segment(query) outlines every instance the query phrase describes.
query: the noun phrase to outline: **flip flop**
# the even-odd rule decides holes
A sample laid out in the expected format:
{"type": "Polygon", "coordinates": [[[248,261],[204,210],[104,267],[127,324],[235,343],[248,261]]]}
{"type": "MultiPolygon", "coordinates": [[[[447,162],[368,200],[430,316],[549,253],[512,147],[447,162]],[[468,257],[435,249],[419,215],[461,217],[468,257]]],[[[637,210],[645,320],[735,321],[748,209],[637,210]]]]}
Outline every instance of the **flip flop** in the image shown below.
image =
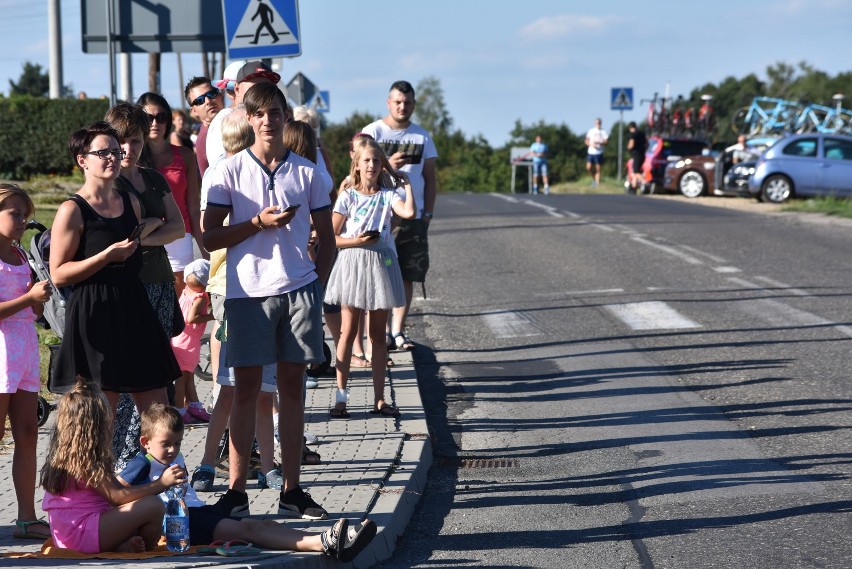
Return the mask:
{"type": "Polygon", "coordinates": [[[242,540],[231,540],[216,549],[217,554],[228,557],[236,557],[256,555],[260,553],[260,549],[253,547],[252,543],[242,540]]]}
{"type": "Polygon", "coordinates": [[[321,457],[319,453],[310,449],[306,446],[303,447],[301,462],[302,465],[321,465],[321,457]]]}
{"type": "Polygon", "coordinates": [[[43,541],[52,537],[48,522],[44,519],[28,520],[15,520],[15,525],[16,529],[13,534],[14,539],[39,540],[43,541]],[[37,526],[41,526],[48,529],[42,529],[37,526]]]}
{"type": "Polygon", "coordinates": [[[372,365],[370,361],[366,358],[365,354],[354,354],[353,352],[350,362],[350,367],[363,368],[368,368],[372,365]]]}
{"type": "Polygon", "coordinates": [[[329,409],[329,414],[330,418],[335,419],[347,419],[351,417],[351,414],[344,408],[342,409],[334,407],[329,409]]]}
{"type": "Polygon", "coordinates": [[[197,549],[198,553],[205,554],[217,554],[217,549],[223,546],[227,543],[222,540],[216,540],[205,546],[199,546],[197,549]]]}
{"type": "Polygon", "coordinates": [[[386,417],[400,417],[400,411],[396,407],[386,404],[381,407],[377,409],[371,409],[370,414],[383,416],[386,417]]]}

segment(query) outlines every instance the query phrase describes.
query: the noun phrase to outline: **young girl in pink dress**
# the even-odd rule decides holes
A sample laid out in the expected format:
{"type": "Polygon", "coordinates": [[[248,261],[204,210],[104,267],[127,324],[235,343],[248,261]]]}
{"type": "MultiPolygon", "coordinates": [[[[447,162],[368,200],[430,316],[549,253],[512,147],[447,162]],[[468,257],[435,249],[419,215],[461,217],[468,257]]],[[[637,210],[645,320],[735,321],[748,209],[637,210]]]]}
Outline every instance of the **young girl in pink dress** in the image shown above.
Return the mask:
{"type": "Polygon", "coordinates": [[[40,388],[39,350],[34,320],[43,313],[43,304],[50,298],[52,290],[47,280],[33,284],[32,273],[19,243],[26,229],[27,220],[34,212],[34,205],[27,193],[16,185],[3,183],[0,187],[0,440],[4,435],[7,413],[10,420],[14,446],[12,474],[18,505],[14,538],[43,540],[50,536],[48,523],[35,517],[34,494],[36,474],[36,451],[38,431],[37,416],[37,398],[40,388]]]}
{"type": "Polygon", "coordinates": [[[158,495],[169,487],[186,482],[185,470],[177,465],[168,466],[158,480],[139,486],[125,487],[115,478],[112,448],[112,412],[103,392],[93,383],[78,377],[76,385],[60,399],[45,464],[42,469],[40,482],[44,489],[43,509],[48,513],[53,541],[57,547],[88,554],[109,551],[140,552],[154,548],[160,540],[165,505],[158,495]]]}

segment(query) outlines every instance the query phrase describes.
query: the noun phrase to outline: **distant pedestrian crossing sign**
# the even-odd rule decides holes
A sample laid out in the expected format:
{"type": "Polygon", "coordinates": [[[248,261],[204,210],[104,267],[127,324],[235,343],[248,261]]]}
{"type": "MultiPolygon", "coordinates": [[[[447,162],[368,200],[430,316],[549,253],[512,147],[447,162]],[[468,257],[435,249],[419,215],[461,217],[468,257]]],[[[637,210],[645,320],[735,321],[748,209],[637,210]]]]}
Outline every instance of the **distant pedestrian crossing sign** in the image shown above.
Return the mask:
{"type": "Polygon", "coordinates": [[[298,6],[298,0],[222,0],[228,59],[259,59],[277,57],[293,57],[301,55],[301,48],[298,6]]]}
{"type": "Polygon", "coordinates": [[[319,112],[330,112],[330,98],[329,91],[325,90],[321,90],[316,93],[309,106],[315,109],[319,112]]]}
{"type": "Polygon", "coordinates": [[[633,110],[633,87],[617,87],[611,89],[611,110],[633,110]]]}

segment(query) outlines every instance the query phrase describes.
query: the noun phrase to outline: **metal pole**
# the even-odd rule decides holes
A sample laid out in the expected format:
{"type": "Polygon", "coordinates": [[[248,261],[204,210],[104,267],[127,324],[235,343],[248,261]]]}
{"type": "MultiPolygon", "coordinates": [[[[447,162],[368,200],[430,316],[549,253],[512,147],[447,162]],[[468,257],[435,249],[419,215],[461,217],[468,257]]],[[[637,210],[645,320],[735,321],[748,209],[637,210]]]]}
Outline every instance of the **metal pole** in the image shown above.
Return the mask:
{"type": "MultiPolygon", "coordinates": [[[[182,57],[181,52],[177,52],[176,56],[177,56],[178,83],[181,88],[185,85],[183,76],[182,57]]],[[[187,110],[187,104],[184,97],[182,96],[180,97],[181,105],[181,109],[186,112],[187,110]]]]}
{"type": "Polygon", "coordinates": [[[618,143],[618,164],[617,181],[620,185],[621,182],[622,166],[623,155],[622,157],[622,147],[623,125],[623,110],[620,110],[619,128],[618,143]]]}
{"type": "Polygon", "coordinates": [[[120,53],[119,58],[121,65],[121,79],[120,83],[121,87],[120,92],[121,99],[125,101],[131,101],[133,92],[132,83],[132,70],[131,53],[120,53]]]}
{"type": "Polygon", "coordinates": [[[62,46],[61,41],[61,17],[59,0],[48,0],[48,28],[49,50],[49,95],[52,100],[62,96],[63,78],[62,46]]]}
{"type": "Polygon", "coordinates": [[[113,0],[106,0],[107,26],[107,42],[110,77],[110,92],[109,97],[111,106],[116,104],[116,80],[115,57],[115,51],[113,42],[114,30],[113,7],[113,0]]]}

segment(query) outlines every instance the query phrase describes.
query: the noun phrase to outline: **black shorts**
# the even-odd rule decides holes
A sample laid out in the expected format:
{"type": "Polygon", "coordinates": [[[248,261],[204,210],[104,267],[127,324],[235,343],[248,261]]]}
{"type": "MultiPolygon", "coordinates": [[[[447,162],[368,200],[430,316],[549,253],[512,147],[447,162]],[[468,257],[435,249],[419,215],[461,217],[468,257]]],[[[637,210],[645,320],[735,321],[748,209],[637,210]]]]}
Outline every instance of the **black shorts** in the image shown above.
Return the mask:
{"type": "Polygon", "coordinates": [[[190,540],[190,545],[196,546],[203,545],[207,545],[214,541],[214,529],[223,519],[231,519],[239,521],[239,518],[231,517],[223,515],[215,506],[209,505],[188,508],[189,512],[190,540]]]}
{"type": "Polygon", "coordinates": [[[635,174],[642,174],[642,167],[644,160],[644,155],[639,156],[631,156],[632,162],[632,172],[635,174]]]}
{"type": "Polygon", "coordinates": [[[411,282],[424,282],[429,266],[429,257],[427,233],[428,229],[427,223],[421,219],[413,219],[411,220],[402,220],[394,231],[398,259],[403,280],[411,282]]]}

